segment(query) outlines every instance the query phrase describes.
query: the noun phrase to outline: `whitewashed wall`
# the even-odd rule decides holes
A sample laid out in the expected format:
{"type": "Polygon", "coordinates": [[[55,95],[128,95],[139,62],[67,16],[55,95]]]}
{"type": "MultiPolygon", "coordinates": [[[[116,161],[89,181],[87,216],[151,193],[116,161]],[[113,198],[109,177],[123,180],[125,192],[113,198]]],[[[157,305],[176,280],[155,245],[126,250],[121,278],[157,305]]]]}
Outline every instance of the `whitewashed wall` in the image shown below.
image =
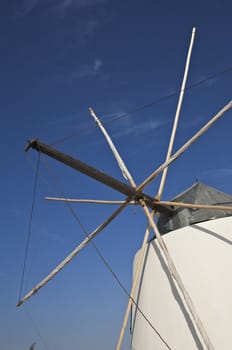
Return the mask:
{"type": "MultiPolygon", "coordinates": [[[[205,222],[173,231],[163,236],[176,266],[190,295],[215,349],[220,350],[232,350],[232,217],[228,217],[205,222]]],[[[147,253],[136,299],[141,309],[173,350],[180,350],[205,349],[186,308],[181,296],[168,272],[166,264],[157,246],[156,241],[152,241],[147,248],[147,253]]],[[[137,310],[133,306],[133,318],[132,345],[131,350],[162,350],[167,348],[137,310]]],[[[134,269],[138,258],[138,251],[134,261],[134,269]]]]}

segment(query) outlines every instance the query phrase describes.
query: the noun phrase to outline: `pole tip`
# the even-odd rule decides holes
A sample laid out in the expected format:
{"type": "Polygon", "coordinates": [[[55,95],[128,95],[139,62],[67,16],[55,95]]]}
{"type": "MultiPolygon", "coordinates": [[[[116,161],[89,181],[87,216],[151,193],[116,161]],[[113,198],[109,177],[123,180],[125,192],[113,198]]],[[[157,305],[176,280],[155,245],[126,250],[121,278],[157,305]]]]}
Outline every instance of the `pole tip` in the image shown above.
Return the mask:
{"type": "Polygon", "coordinates": [[[34,138],[30,140],[29,139],[25,148],[25,152],[26,152],[30,149],[28,148],[35,148],[36,143],[37,145],[38,139],[34,138]]]}
{"type": "Polygon", "coordinates": [[[19,300],[16,306],[18,307],[23,304],[23,301],[21,300],[19,300]]]}

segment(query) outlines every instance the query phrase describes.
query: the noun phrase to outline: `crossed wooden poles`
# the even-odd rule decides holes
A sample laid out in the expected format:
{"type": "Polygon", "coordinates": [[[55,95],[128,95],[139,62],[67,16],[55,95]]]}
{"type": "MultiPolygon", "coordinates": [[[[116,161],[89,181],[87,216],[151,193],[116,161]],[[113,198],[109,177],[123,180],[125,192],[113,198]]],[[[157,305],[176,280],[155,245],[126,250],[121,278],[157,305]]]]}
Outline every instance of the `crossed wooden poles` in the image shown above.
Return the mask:
{"type": "Polygon", "coordinates": [[[130,186],[90,166],[43,143],[36,139],[31,140],[27,145],[26,150],[32,148],[53,158],[105,184],[127,196],[126,201],[79,200],[63,198],[46,198],[52,200],[60,200],[74,202],[92,202],[100,204],[120,204],[116,211],[104,222],[98,227],[77,247],[46,277],[19,301],[17,307],[30,298],[62,269],[98,234],[129,204],[139,204],[141,205],[148,220],[148,227],[145,233],[131,290],[130,296],[125,314],[123,323],[117,343],[116,350],[120,350],[123,337],[127,323],[130,310],[134,297],[149,235],[151,227],[154,230],[159,247],[164,256],[171,275],[178,287],[198,330],[207,349],[211,350],[215,349],[208,336],[204,326],[198,315],[191,299],[184,285],[172,259],[165,243],[153,219],[156,212],[164,212],[168,215],[172,215],[173,205],[177,206],[199,208],[211,209],[232,210],[232,207],[183,203],[160,201],[163,191],[169,165],[172,163],[184,152],[232,107],[232,100],[227,104],[187,142],[172,155],[172,151],[186,83],[192,49],[195,33],[195,28],[193,28],[189,49],[187,57],[185,70],[178,103],[173,125],[170,141],[165,162],[161,165],[138,186],[137,186],[107,132],[91,107],[89,112],[101,130],[112,151],[125,179],[129,180],[130,186]],[[161,173],[163,172],[158,192],[155,198],[152,197],[143,192],[145,186],[161,173]]]}

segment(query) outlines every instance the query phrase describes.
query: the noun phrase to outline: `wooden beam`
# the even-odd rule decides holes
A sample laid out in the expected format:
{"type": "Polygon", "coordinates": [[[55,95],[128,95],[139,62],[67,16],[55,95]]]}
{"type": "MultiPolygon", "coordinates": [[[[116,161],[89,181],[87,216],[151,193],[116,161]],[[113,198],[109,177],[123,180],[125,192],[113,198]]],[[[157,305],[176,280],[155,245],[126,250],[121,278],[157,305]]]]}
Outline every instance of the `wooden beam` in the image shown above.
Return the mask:
{"type": "MultiPolygon", "coordinates": [[[[46,200],[57,201],[67,202],[74,203],[84,203],[99,204],[116,205],[121,205],[126,201],[113,200],[115,201],[107,200],[87,199],[78,199],[68,198],[52,197],[46,196],[45,198],[46,200]]],[[[130,201],[128,204],[134,205],[138,203],[134,201],[130,201]]]]}
{"type": "MultiPolygon", "coordinates": [[[[180,92],[178,103],[175,116],[171,135],[168,149],[166,157],[166,161],[168,161],[171,156],[173,148],[176,132],[180,114],[181,109],[185,90],[188,73],[190,61],[195,35],[195,28],[193,28],[188,52],[187,57],[184,74],[180,92]]],[[[157,196],[156,194],[156,199],[161,199],[163,192],[166,179],[168,170],[168,167],[166,167],[163,172],[159,188],[157,196]]]]}
{"type": "Polygon", "coordinates": [[[57,160],[74,169],[100,182],[129,197],[137,201],[141,198],[145,201],[149,208],[156,209],[156,211],[166,213],[167,215],[171,215],[173,211],[171,207],[160,205],[150,196],[135,189],[129,185],[116,179],[109,175],[100,171],[97,169],[52,147],[39,141],[38,139],[32,139],[28,144],[25,149],[26,152],[30,148],[34,149],[52,158],[57,160]]]}
{"type": "Polygon", "coordinates": [[[228,211],[232,211],[232,204],[231,206],[217,205],[198,204],[186,203],[182,202],[166,201],[160,201],[161,204],[179,207],[196,209],[200,209],[217,210],[228,211]]]}

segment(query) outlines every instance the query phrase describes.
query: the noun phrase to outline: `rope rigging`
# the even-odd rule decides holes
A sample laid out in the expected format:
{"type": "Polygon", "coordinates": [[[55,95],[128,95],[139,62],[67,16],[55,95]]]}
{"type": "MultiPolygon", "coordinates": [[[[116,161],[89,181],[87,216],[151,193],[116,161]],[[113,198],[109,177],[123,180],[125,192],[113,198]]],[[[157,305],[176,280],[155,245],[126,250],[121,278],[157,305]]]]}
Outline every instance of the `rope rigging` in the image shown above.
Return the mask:
{"type": "Polygon", "coordinates": [[[19,291],[18,301],[21,299],[22,295],[23,286],[25,277],[25,273],[28,256],[29,249],[31,237],[32,229],[31,231],[32,226],[32,222],[35,204],[36,195],[37,189],[39,172],[40,160],[40,152],[38,152],[38,154],[35,172],[34,188],[33,190],[32,201],[29,219],[29,223],[27,237],[24,256],[22,274],[21,281],[19,291]]]}
{"type": "MultiPolygon", "coordinates": [[[[149,103],[142,105],[118,116],[118,115],[113,116],[110,118],[104,120],[104,124],[109,124],[121,119],[123,119],[131,115],[151,107],[167,100],[177,95],[181,92],[181,88],[169,94],[163,96],[154,100],[149,103]]],[[[220,76],[223,76],[224,74],[232,72],[232,67],[229,67],[219,72],[212,74],[207,77],[196,82],[186,87],[185,87],[184,91],[186,91],[199,86],[210,80],[214,79],[220,76]]],[[[80,135],[86,134],[95,130],[95,126],[91,126],[75,132],[52,142],[51,145],[57,145],[65,142],[72,138],[77,137],[80,135]]]]}

